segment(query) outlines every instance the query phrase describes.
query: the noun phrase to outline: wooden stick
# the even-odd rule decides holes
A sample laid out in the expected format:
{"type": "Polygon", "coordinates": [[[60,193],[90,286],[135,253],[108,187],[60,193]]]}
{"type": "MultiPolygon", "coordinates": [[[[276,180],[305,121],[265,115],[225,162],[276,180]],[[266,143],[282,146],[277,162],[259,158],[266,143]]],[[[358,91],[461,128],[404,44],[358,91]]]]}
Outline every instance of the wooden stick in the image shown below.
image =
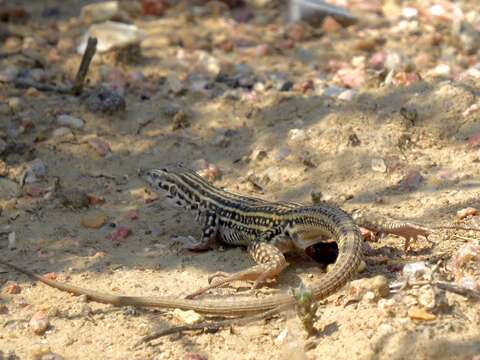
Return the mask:
{"type": "Polygon", "coordinates": [[[91,61],[96,53],[97,39],[93,37],[89,37],[87,41],[87,45],[82,58],[74,83],[71,89],[72,94],[77,95],[77,96],[81,94],[83,90],[84,81],[88,71],[91,61]]]}

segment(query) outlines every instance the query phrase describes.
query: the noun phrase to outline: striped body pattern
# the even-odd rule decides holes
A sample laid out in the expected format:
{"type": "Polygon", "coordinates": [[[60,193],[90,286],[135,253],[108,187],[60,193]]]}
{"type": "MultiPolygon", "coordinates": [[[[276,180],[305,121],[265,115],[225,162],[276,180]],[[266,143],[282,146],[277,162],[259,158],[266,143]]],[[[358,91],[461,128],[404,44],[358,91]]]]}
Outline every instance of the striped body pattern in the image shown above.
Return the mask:
{"type": "MultiPolygon", "coordinates": [[[[356,237],[360,237],[358,229],[349,215],[339,208],[326,204],[308,206],[290,202],[270,202],[258,198],[239,195],[219,189],[211,185],[197,174],[189,169],[176,165],[163,168],[142,171],[141,175],[153,190],[165,196],[174,205],[193,211],[203,227],[201,241],[187,249],[194,250],[206,250],[218,237],[227,244],[247,246],[248,251],[258,265],[236,274],[218,273],[209,278],[210,285],[191,295],[196,296],[211,288],[221,286],[235,280],[255,280],[255,288],[267,279],[277,276],[287,265],[283,254],[290,251],[301,250],[321,241],[326,237],[338,239],[340,250],[344,244],[343,239],[353,233],[356,237]]],[[[358,253],[358,249],[349,249],[358,253]]]]}

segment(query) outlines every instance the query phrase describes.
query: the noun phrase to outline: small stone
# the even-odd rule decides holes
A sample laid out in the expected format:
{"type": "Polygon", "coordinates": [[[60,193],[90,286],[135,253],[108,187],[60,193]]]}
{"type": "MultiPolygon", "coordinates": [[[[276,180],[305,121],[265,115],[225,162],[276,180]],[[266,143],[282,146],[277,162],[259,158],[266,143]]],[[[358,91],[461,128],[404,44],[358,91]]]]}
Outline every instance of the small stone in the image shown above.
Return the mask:
{"type": "Polygon", "coordinates": [[[340,100],[345,101],[352,101],[355,97],[357,93],[358,92],[352,89],[348,89],[339,94],[337,98],[340,100]]]}
{"type": "Polygon", "coordinates": [[[40,335],[44,334],[45,332],[48,328],[50,324],[49,323],[49,319],[47,315],[43,312],[38,312],[34,314],[29,323],[30,328],[35,334],[40,335]]]}
{"type": "Polygon", "coordinates": [[[16,233],[14,232],[10,232],[8,235],[8,249],[11,250],[15,250],[16,248],[17,242],[16,237],[16,233]]]}
{"type": "Polygon", "coordinates": [[[388,317],[394,317],[396,314],[397,307],[398,305],[395,299],[391,298],[392,299],[380,299],[378,302],[378,308],[380,312],[381,315],[388,317]]]}
{"type": "Polygon", "coordinates": [[[19,69],[15,67],[7,66],[0,71],[0,81],[3,82],[10,82],[14,80],[16,80],[15,79],[19,73],[19,69]]]}
{"type": "Polygon", "coordinates": [[[203,177],[212,182],[216,180],[220,177],[220,172],[219,168],[215,165],[213,164],[209,164],[208,167],[198,171],[198,174],[203,177]]]}
{"type": "Polygon", "coordinates": [[[23,180],[24,178],[24,183],[32,183],[37,182],[39,178],[43,178],[45,177],[47,172],[47,168],[45,164],[42,160],[37,158],[27,164],[25,171],[22,175],[23,180]]]}
{"type": "Polygon", "coordinates": [[[0,304],[0,314],[3,315],[8,314],[9,311],[7,306],[4,304],[0,304]]]}
{"type": "Polygon", "coordinates": [[[7,282],[7,283],[3,288],[3,293],[10,294],[17,294],[21,293],[21,288],[17,283],[13,282],[7,282]]]}
{"type": "Polygon", "coordinates": [[[275,161],[279,161],[283,160],[289,156],[291,152],[291,150],[287,148],[280,148],[274,153],[273,158],[275,161]]]}
{"type": "Polygon", "coordinates": [[[86,48],[88,36],[97,38],[97,53],[106,52],[115,49],[120,49],[129,47],[134,45],[138,45],[143,39],[143,34],[136,25],[121,23],[119,22],[107,21],[105,22],[91,25],[87,32],[82,39],[80,44],[77,49],[78,54],[83,54],[86,48]]]}
{"type": "Polygon", "coordinates": [[[22,100],[18,97],[13,97],[8,99],[8,105],[10,108],[12,112],[16,112],[21,108],[22,104],[22,100]]]}
{"type": "Polygon", "coordinates": [[[416,8],[408,7],[404,7],[401,11],[402,16],[407,19],[415,19],[418,15],[418,11],[416,8]]]}
{"type": "Polygon", "coordinates": [[[104,213],[100,211],[92,211],[82,217],[81,221],[81,225],[87,228],[94,229],[98,229],[104,225],[106,223],[107,219],[107,215],[104,213]]]}
{"type": "Polygon", "coordinates": [[[277,346],[280,346],[284,344],[288,337],[288,331],[287,329],[283,329],[275,339],[274,341],[277,346]]]}
{"type": "Polygon", "coordinates": [[[399,183],[399,189],[404,190],[412,191],[418,188],[425,180],[424,178],[419,171],[415,170],[414,170],[405,175],[404,177],[399,183]]]}
{"type": "Polygon", "coordinates": [[[252,158],[256,160],[260,161],[266,158],[268,154],[266,150],[262,149],[255,149],[252,154],[252,158]]]}
{"type": "MultiPolygon", "coordinates": [[[[9,169],[7,165],[4,161],[0,160],[0,177],[4,177],[8,175],[9,169]]],[[[0,155],[2,152],[1,144],[2,140],[0,138],[0,155]]]]}
{"type": "Polygon", "coordinates": [[[64,114],[57,117],[56,121],[59,125],[75,129],[80,129],[84,127],[84,122],[82,119],[68,115],[64,114]]]}
{"type": "Polygon", "coordinates": [[[118,1],[103,1],[105,2],[89,4],[82,7],[81,11],[80,16],[83,21],[92,23],[93,22],[100,22],[104,21],[109,20],[116,15],[119,9],[118,1]]]}
{"type": "Polygon", "coordinates": [[[61,195],[62,199],[62,203],[64,206],[68,206],[77,209],[90,206],[89,205],[89,200],[88,195],[84,192],[80,190],[68,189],[69,190],[62,191],[61,195]]]}
{"type": "Polygon", "coordinates": [[[413,320],[424,321],[431,321],[436,319],[436,316],[433,314],[428,312],[422,308],[417,307],[413,307],[408,310],[408,314],[409,318],[413,320]]]}
{"type": "Polygon", "coordinates": [[[360,300],[364,298],[368,300],[377,300],[381,298],[384,298],[389,295],[390,291],[388,281],[383,275],[379,275],[372,278],[368,278],[356,280],[352,281],[350,287],[350,293],[354,299],[360,300]],[[370,294],[366,297],[365,296],[366,294],[370,294]]]}
{"type": "Polygon", "coordinates": [[[303,129],[292,129],[288,132],[288,136],[291,141],[298,142],[302,142],[307,140],[308,138],[308,137],[306,133],[303,129]]]}
{"type": "Polygon", "coordinates": [[[412,279],[419,279],[424,276],[428,274],[429,274],[430,270],[424,261],[420,261],[420,262],[409,263],[404,266],[402,272],[405,277],[412,279]]]}
{"type": "Polygon", "coordinates": [[[30,359],[33,360],[64,360],[64,358],[58,354],[52,352],[50,348],[47,346],[42,346],[35,349],[30,352],[30,359]]]}
{"type": "Polygon", "coordinates": [[[173,119],[172,130],[177,130],[181,128],[188,128],[190,125],[189,117],[187,113],[181,110],[174,115],[173,119]]]}
{"type": "Polygon", "coordinates": [[[456,213],[457,218],[461,220],[467,217],[474,216],[478,215],[478,211],[477,209],[472,207],[468,207],[460,210],[456,213]]]}
{"type": "Polygon", "coordinates": [[[364,272],[367,268],[367,265],[365,261],[363,260],[362,260],[359,265],[357,269],[358,272],[360,273],[364,272]]]}
{"type": "Polygon", "coordinates": [[[203,321],[204,320],[203,316],[196,312],[192,310],[188,310],[186,311],[178,309],[173,310],[173,315],[179,320],[183,323],[189,325],[199,323],[203,321]]]}
{"type": "Polygon", "coordinates": [[[170,90],[176,95],[180,94],[181,92],[185,90],[185,88],[184,86],[178,77],[175,73],[169,73],[167,76],[167,80],[170,90]]]}
{"type": "Polygon", "coordinates": [[[98,138],[93,138],[88,140],[88,144],[101,156],[103,157],[111,153],[111,149],[109,144],[105,141],[103,139],[96,137],[98,138]]]}
{"type": "Polygon", "coordinates": [[[377,172],[384,173],[387,171],[387,167],[384,160],[380,158],[373,158],[371,162],[371,166],[372,170],[377,172]]]}
{"type": "Polygon", "coordinates": [[[29,196],[34,198],[38,198],[44,196],[47,192],[48,194],[48,189],[46,189],[42,187],[34,185],[24,185],[23,189],[23,193],[29,196]]]}
{"type": "Polygon", "coordinates": [[[327,16],[323,21],[321,26],[321,30],[324,32],[329,33],[334,33],[338,32],[343,28],[342,25],[337,22],[333,17],[329,16],[327,16]]]}
{"type": "Polygon", "coordinates": [[[105,114],[112,115],[118,112],[125,111],[126,107],[126,102],[124,98],[119,94],[106,88],[102,88],[91,93],[86,100],[86,105],[88,110],[94,113],[100,112],[105,114]]]}
{"type": "Polygon", "coordinates": [[[59,127],[52,132],[52,136],[56,138],[67,137],[73,137],[72,131],[69,128],[65,127],[59,127]]]}
{"type": "Polygon", "coordinates": [[[115,230],[106,236],[106,239],[109,240],[116,241],[121,240],[129,236],[131,232],[132,231],[128,228],[124,226],[118,226],[115,230]]]}

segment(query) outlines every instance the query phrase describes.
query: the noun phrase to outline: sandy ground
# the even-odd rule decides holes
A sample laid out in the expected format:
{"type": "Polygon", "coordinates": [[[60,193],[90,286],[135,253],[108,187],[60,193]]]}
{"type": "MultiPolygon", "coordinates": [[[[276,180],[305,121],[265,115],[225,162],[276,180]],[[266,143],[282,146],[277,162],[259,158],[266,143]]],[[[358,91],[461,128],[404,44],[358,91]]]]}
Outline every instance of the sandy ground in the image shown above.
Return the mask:
{"type": "MultiPolygon", "coordinates": [[[[185,251],[181,236],[199,237],[200,229],[189,214],[167,206],[162,200],[146,204],[144,186],[136,174],[138,166],[151,167],[179,161],[189,165],[202,158],[217,167],[222,174],[213,183],[230,191],[272,199],[310,203],[312,191],[348,210],[362,207],[378,213],[430,225],[454,224],[457,210],[479,206],[479,149],[466,141],[480,130],[479,112],[466,116],[464,111],[478,102],[479,80],[426,79],[406,86],[363,86],[349,102],[314,92],[266,90],[262,92],[213,97],[203,92],[187,91],[177,95],[171,93],[164,76],[194,71],[178,58],[178,48],[168,38],[197,26],[199,36],[217,37],[225,30],[222,18],[200,17],[194,26],[182,13],[157,18],[137,17],[134,22],[147,33],[141,49],[145,58],[137,64],[111,63],[107,55],[95,60],[90,69],[90,86],[100,83],[103,64],[124,73],[141,72],[146,79],[126,89],[126,110],[111,116],[87,111],[83,98],[25,90],[3,83],[0,88],[4,109],[0,115],[0,130],[6,143],[26,144],[0,154],[10,170],[0,188],[1,223],[0,256],[41,274],[53,272],[62,280],[97,290],[136,295],[186,295],[205,283],[210,272],[242,270],[253,263],[243,249],[222,247],[201,254],[185,251]],[[47,173],[37,184],[46,190],[59,177],[62,191],[84,192],[106,202],[82,207],[64,206],[55,194],[46,197],[17,194],[19,184],[11,174],[36,157],[47,166],[47,173]],[[104,214],[109,222],[128,227],[132,234],[118,241],[106,238],[113,228],[89,229],[81,224],[83,217],[95,212],[104,214]],[[61,137],[52,136],[57,115],[68,114],[85,120],[85,126],[61,137]],[[188,114],[189,127],[174,130],[169,110],[174,105],[188,114]],[[87,142],[94,136],[110,145],[111,153],[101,157],[87,142]],[[417,170],[424,179],[410,189],[401,188],[402,181],[417,170]],[[35,125],[11,138],[10,132],[28,121],[35,125]],[[386,164],[385,172],[371,167],[379,158],[386,164]],[[10,249],[7,236],[15,231],[16,245],[10,249]],[[11,111],[10,98],[20,98],[20,104],[11,111]],[[415,112],[412,120],[403,109],[415,112]]],[[[433,321],[412,320],[408,312],[428,290],[427,286],[388,296],[397,300],[389,316],[384,314],[378,300],[363,300],[344,305],[350,294],[346,289],[321,302],[316,323],[320,333],[309,340],[293,312],[266,321],[224,329],[214,333],[188,333],[166,337],[136,349],[132,346],[143,336],[163,327],[181,324],[172,311],[120,308],[83,301],[5,269],[0,271],[0,358],[40,358],[41,347],[68,359],[297,359],[478,359],[480,355],[480,305],[448,292],[449,311],[435,313],[433,321]],[[34,335],[27,324],[38,310],[48,314],[51,325],[43,335],[34,335]],[[22,291],[14,295],[5,290],[13,281],[22,291]]],[[[258,75],[274,69],[287,75],[298,84],[332,58],[348,61],[360,51],[351,46],[356,40],[352,34],[334,34],[305,40],[301,45],[314,58],[303,62],[298,48],[256,56],[238,51],[227,53],[211,51],[224,64],[248,63],[258,75]]],[[[411,263],[444,252],[447,260],[466,240],[455,238],[456,231],[437,231],[431,237],[435,245],[419,239],[410,255],[403,254],[403,240],[391,236],[371,245],[375,254],[411,263]]],[[[24,2],[31,19],[15,27],[34,39],[47,37],[46,25],[58,21],[65,31],[59,36],[76,43],[85,28],[68,19],[79,15],[83,0],[72,6],[53,1],[44,2],[61,10],[59,20],[40,15],[44,8],[33,2],[24,2]]],[[[299,286],[300,280],[319,281],[322,272],[314,261],[292,257],[292,266],[258,296],[299,286]]],[[[383,274],[392,283],[401,278],[402,265],[368,262],[367,268],[357,279],[383,274]]],[[[72,50],[49,66],[73,79],[80,58],[72,50]]],[[[248,297],[255,296],[244,286],[238,293],[232,288],[217,291],[221,296],[248,297]]],[[[392,38],[387,45],[404,49],[406,54],[417,51],[400,38],[392,38]]],[[[238,28],[253,35],[269,28],[265,25],[244,25],[238,28]]],[[[2,67],[19,63],[17,58],[2,59],[2,67]]],[[[470,226],[480,225],[477,217],[463,221],[470,226]]],[[[45,55],[49,45],[37,51],[45,55]]]]}

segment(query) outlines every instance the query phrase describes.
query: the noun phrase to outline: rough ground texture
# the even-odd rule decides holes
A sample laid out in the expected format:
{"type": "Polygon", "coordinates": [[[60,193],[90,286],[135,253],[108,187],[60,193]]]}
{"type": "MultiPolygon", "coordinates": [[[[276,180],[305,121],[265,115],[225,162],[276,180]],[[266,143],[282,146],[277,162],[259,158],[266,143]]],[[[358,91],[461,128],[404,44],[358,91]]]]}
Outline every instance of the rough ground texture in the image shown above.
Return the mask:
{"type": "MultiPolygon", "coordinates": [[[[184,238],[201,233],[189,214],[171,208],[147,192],[136,174],[138,166],[153,167],[179,161],[203,171],[220,188],[270,199],[310,203],[314,197],[332,201],[348,211],[360,208],[429,225],[480,226],[477,216],[457,220],[457,211],[468,207],[479,208],[480,162],[479,62],[476,51],[479,40],[480,6],[474,2],[412,1],[408,3],[359,1],[351,9],[370,12],[357,24],[345,29],[330,19],[322,26],[286,25],[282,19],[284,7],[274,1],[251,1],[259,7],[241,8],[234,2],[199,2],[193,7],[184,2],[156,15],[142,15],[140,3],[125,1],[118,20],[134,23],[146,34],[138,54],[97,54],[89,70],[85,95],[78,97],[15,87],[9,80],[12,73],[23,72],[24,77],[47,83],[66,83],[74,78],[80,59],[75,49],[90,24],[78,17],[86,1],[0,1],[0,6],[23,9],[29,17],[13,12],[0,23],[1,58],[0,115],[0,256],[20,266],[88,288],[132,295],[185,295],[204,285],[210,272],[241,270],[253,263],[243,249],[223,247],[199,254],[184,250],[184,238]],[[102,85],[121,93],[127,104],[111,114],[103,113],[89,103],[89,94],[102,85]],[[78,127],[59,125],[58,117],[64,113],[84,121],[78,127]],[[27,169],[35,158],[40,168],[34,177],[27,169]]],[[[381,300],[371,296],[355,298],[347,288],[321,302],[317,315],[318,335],[308,339],[294,312],[245,326],[236,326],[213,333],[196,332],[165,337],[138,348],[132,347],[141,337],[161,328],[182,324],[170,311],[119,308],[91,303],[47,287],[7,269],[0,269],[0,358],[42,358],[48,351],[68,359],[309,359],[480,359],[480,305],[448,291],[443,308],[431,300],[433,289],[428,285],[408,287],[381,300]],[[31,317],[40,311],[48,316],[50,326],[39,335],[32,333],[31,317]]],[[[441,259],[436,275],[451,282],[457,277],[446,264],[464,243],[478,244],[478,233],[437,230],[431,237],[435,244],[419,239],[409,254],[404,254],[402,239],[390,236],[368,246],[365,269],[357,279],[383,274],[391,285],[403,279],[403,264],[424,261],[427,267],[441,259]]],[[[216,296],[264,296],[298,286],[302,278],[307,283],[321,281],[322,271],[315,261],[294,256],[278,281],[254,295],[245,285],[215,291],[216,296]]],[[[478,257],[463,270],[479,288],[478,257]]]]}

